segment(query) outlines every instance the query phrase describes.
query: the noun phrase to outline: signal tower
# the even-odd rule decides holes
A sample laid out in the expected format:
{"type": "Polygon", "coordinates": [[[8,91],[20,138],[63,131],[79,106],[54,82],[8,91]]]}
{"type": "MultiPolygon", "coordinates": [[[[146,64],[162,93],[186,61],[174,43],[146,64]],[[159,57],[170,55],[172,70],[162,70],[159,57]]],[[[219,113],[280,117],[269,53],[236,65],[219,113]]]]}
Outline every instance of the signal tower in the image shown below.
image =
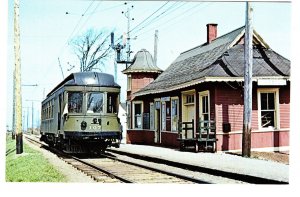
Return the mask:
{"type": "Polygon", "coordinates": [[[114,34],[112,31],[111,36],[111,47],[115,50],[116,54],[114,69],[115,71],[115,80],[117,77],[117,64],[126,64],[126,69],[132,62],[130,58],[130,54],[132,53],[131,49],[130,40],[131,40],[130,33],[130,22],[135,19],[130,17],[130,13],[131,11],[134,7],[132,4],[131,6],[126,2],[125,1],[124,5],[127,5],[127,10],[122,12],[127,19],[127,33],[122,35],[123,39],[123,43],[122,44],[118,43],[115,46],[114,34]],[[127,57],[126,60],[121,60],[121,51],[126,48],[127,57]]]}

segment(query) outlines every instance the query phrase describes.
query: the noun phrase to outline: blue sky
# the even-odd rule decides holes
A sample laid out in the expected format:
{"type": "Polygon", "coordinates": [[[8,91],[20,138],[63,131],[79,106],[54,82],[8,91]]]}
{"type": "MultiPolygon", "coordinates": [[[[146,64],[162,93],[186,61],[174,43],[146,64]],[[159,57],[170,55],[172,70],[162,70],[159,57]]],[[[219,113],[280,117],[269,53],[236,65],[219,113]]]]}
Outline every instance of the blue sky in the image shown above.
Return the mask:
{"type": "MultiPolygon", "coordinates": [[[[79,71],[79,66],[75,66],[70,72],[68,62],[72,65],[78,65],[77,59],[68,43],[73,38],[82,34],[91,28],[98,30],[103,30],[108,33],[114,30],[117,37],[127,30],[127,23],[126,18],[121,12],[126,10],[125,1],[106,1],[46,0],[22,0],[20,7],[21,49],[22,84],[38,84],[38,87],[22,87],[22,97],[24,110],[23,115],[27,115],[26,107],[30,107],[30,115],[29,120],[31,124],[31,103],[25,100],[42,100],[44,94],[48,93],[52,88],[62,80],[62,75],[58,63],[59,56],[65,77],[71,73],[79,71]]],[[[129,1],[129,5],[134,5],[130,15],[135,19],[131,23],[131,27],[134,27],[163,5],[167,4],[151,17],[156,19],[147,25],[138,27],[131,35],[133,37],[137,36],[137,40],[132,40],[131,47],[134,53],[143,48],[153,54],[154,36],[155,29],[159,30],[158,55],[158,66],[163,69],[167,68],[181,52],[202,44],[206,41],[206,23],[218,23],[218,37],[244,25],[245,21],[245,2],[177,2],[171,1],[167,3],[163,1],[143,1],[135,2],[129,1]]],[[[275,51],[287,58],[291,59],[291,3],[265,2],[254,2],[253,22],[254,28],[270,46],[275,51]]],[[[6,123],[11,128],[12,116],[12,81],[14,63],[13,38],[13,1],[8,1],[8,28],[7,51],[7,104],[6,123]]],[[[125,65],[118,65],[118,83],[122,85],[121,101],[125,101],[126,78],[120,71],[124,69],[125,65]]],[[[104,72],[114,74],[112,60],[107,62],[104,72]]],[[[34,102],[34,115],[37,119],[40,115],[40,102],[34,102]]]]}

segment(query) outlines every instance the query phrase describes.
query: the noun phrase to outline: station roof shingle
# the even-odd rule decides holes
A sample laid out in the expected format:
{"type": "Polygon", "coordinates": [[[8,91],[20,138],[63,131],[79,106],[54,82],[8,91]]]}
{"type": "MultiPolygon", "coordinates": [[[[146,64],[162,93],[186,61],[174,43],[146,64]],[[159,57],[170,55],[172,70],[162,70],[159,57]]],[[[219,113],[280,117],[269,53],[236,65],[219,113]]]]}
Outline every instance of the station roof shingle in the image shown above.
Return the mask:
{"type": "Polygon", "coordinates": [[[134,57],[133,62],[129,67],[122,71],[122,73],[126,74],[135,73],[141,73],[145,72],[150,73],[161,73],[162,71],[161,69],[154,65],[154,62],[152,57],[150,53],[145,49],[142,49],[136,53],[134,57]]]}
{"type": "MultiPolygon", "coordinates": [[[[245,31],[245,27],[241,27],[233,31],[217,38],[208,44],[206,43],[184,52],[180,54],[170,66],[151,83],[142,89],[135,93],[135,96],[140,96],[149,94],[153,94],[171,91],[208,81],[243,81],[244,71],[244,44],[238,44],[242,41],[245,31]]],[[[257,77],[266,78],[289,78],[290,74],[290,61],[275,52],[271,49],[269,47],[258,34],[254,30],[253,39],[253,78],[257,77]]]]}

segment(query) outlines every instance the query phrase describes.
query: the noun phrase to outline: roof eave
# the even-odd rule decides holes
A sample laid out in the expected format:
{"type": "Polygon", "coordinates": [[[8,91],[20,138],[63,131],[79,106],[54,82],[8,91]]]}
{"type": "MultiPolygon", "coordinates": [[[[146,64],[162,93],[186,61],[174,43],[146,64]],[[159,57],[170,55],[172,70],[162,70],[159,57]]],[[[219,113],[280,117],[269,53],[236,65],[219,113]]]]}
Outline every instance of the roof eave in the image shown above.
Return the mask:
{"type": "MultiPolygon", "coordinates": [[[[167,92],[169,92],[181,89],[195,85],[206,82],[242,82],[244,81],[244,77],[205,77],[195,80],[182,84],[168,88],[157,90],[147,90],[139,92],[134,93],[134,95],[135,97],[148,95],[153,94],[157,94],[167,92]]],[[[283,79],[289,81],[290,81],[290,77],[288,76],[261,76],[257,77],[252,77],[252,81],[255,82],[256,82],[260,79],[268,79],[272,80],[277,79],[283,79]]]]}
{"type": "Polygon", "coordinates": [[[124,74],[139,73],[158,73],[159,74],[163,72],[162,70],[151,70],[153,71],[149,70],[129,70],[127,71],[125,70],[121,72],[124,74]]]}

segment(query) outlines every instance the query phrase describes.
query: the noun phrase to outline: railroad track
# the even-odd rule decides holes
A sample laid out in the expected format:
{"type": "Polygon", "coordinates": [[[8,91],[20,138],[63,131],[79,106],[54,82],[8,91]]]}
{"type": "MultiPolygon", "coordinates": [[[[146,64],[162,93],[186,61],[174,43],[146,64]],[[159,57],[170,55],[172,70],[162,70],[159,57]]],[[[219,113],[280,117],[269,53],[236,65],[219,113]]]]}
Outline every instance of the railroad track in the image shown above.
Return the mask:
{"type": "Polygon", "coordinates": [[[49,147],[47,144],[43,143],[38,140],[28,136],[24,136],[28,141],[52,152],[58,155],[61,159],[70,164],[79,170],[91,177],[98,182],[107,183],[173,183],[181,183],[185,184],[198,183],[210,183],[210,182],[199,179],[193,177],[167,171],[132,162],[127,161],[105,154],[95,158],[88,158],[86,157],[80,158],[70,155],[49,147]]]}
{"type": "Polygon", "coordinates": [[[109,149],[105,151],[119,157],[120,156],[124,157],[127,156],[133,158],[137,160],[141,160],[144,162],[156,163],[158,165],[166,166],[169,168],[174,168],[183,170],[181,173],[190,174],[194,174],[194,177],[207,177],[204,179],[211,183],[221,183],[221,184],[225,183],[236,184],[236,183],[241,184],[288,184],[288,182],[281,181],[275,180],[259,177],[249,175],[223,171],[217,169],[213,169],[197,166],[192,165],[190,164],[180,163],[159,158],[155,158],[150,156],[136,154],[122,151],[123,150],[109,149]]]}
{"type": "Polygon", "coordinates": [[[142,155],[138,155],[124,152],[117,150],[108,149],[104,155],[89,157],[85,156],[80,158],[52,149],[38,140],[33,140],[37,143],[42,144],[44,148],[56,153],[60,158],[99,182],[120,183],[120,182],[129,183],[182,183],[186,184],[191,183],[198,183],[205,184],[209,183],[222,184],[226,183],[233,184],[247,184],[251,183],[258,184],[286,184],[288,183],[257,177],[233,173],[225,172],[213,169],[209,169],[188,164],[184,164],[150,157],[142,155]]]}

